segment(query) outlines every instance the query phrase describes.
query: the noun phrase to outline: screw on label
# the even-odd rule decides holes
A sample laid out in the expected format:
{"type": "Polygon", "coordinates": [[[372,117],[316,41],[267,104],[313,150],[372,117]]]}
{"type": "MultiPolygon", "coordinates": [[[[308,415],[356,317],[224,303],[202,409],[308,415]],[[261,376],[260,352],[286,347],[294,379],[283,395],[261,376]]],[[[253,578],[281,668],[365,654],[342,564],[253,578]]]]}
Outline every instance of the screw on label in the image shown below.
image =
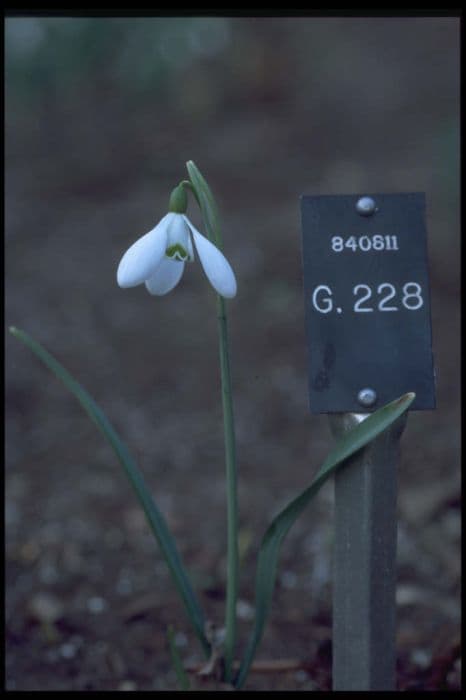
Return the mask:
{"type": "Polygon", "coordinates": [[[359,199],[356,205],[356,209],[359,214],[363,216],[369,216],[376,212],[376,205],[374,200],[370,197],[365,196],[359,199]]]}
{"type": "Polygon", "coordinates": [[[367,407],[374,405],[377,399],[376,393],[373,389],[369,388],[364,388],[359,391],[358,396],[358,400],[361,405],[367,407]]]}

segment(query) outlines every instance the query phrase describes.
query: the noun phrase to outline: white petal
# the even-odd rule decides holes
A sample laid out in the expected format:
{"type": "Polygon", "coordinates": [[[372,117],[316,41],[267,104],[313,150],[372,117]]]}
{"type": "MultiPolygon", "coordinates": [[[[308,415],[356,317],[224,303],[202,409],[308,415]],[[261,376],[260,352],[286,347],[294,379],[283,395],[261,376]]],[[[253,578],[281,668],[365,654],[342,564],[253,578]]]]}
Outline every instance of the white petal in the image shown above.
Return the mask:
{"type": "Polygon", "coordinates": [[[164,257],[153,274],[146,280],[145,285],[148,291],[154,295],[163,295],[169,292],[177,285],[183,274],[185,263],[173,260],[164,257]]]}
{"type": "Polygon", "coordinates": [[[126,288],[135,286],[143,282],[149,278],[159,264],[165,253],[167,236],[167,229],[174,215],[173,213],[169,213],[161,219],[157,226],[137,240],[126,252],[120,261],[117,273],[117,281],[120,287],[126,288]]]}
{"type": "Polygon", "coordinates": [[[196,248],[205,273],[207,277],[212,285],[220,295],[226,298],[231,298],[235,296],[237,291],[237,286],[235,276],[231,267],[227,260],[220,250],[205,237],[197,231],[186,216],[184,217],[192,232],[196,248]]]}

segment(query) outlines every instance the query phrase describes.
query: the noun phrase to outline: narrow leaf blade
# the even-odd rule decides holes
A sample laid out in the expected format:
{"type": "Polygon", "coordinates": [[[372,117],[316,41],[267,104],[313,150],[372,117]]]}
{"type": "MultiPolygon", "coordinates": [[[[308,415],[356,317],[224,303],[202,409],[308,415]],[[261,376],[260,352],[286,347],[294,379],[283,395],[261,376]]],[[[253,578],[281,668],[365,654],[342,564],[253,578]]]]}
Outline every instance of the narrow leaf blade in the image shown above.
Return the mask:
{"type": "Polygon", "coordinates": [[[110,444],[123,467],[129,480],[144,511],[150,527],[160,547],[186,609],[188,616],[207,655],[210,647],[204,633],[204,617],[183,565],[174,540],[163,516],[157,507],[140,471],[136,465],[127,448],[101,409],[90,395],[54,357],[38,342],[33,339],[23,331],[11,326],[10,332],[28,347],[69,390],[76,398],[94,423],[103,434],[110,444]]]}
{"type": "Polygon", "coordinates": [[[256,609],[254,626],[235,683],[237,689],[241,688],[245,681],[258,646],[260,642],[271,605],[276,576],[279,553],[282,541],[296,520],[329,477],[349,458],[384,431],[408,409],[415,397],[414,393],[408,393],[374,412],[352,430],[344,434],[329,454],[309,487],[285,507],[274,519],[264,535],[259,551],[256,575],[256,609]]]}

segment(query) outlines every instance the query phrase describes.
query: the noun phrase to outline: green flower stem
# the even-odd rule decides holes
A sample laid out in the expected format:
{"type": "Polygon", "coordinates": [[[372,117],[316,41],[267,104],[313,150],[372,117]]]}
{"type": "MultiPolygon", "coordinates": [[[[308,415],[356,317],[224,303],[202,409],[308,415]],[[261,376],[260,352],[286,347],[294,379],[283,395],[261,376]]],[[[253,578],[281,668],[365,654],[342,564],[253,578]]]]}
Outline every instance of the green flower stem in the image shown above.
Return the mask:
{"type": "MultiPolygon", "coordinates": [[[[231,682],[236,636],[236,607],[238,584],[238,557],[237,488],[235,442],[234,423],[229,358],[227,322],[225,300],[219,295],[217,301],[217,309],[220,355],[225,444],[227,488],[227,554],[228,560],[226,605],[225,674],[225,682],[231,682]]],[[[191,187],[202,214],[209,239],[221,250],[223,250],[217,207],[209,186],[193,161],[186,162],[191,187]]]]}
{"type": "Polygon", "coordinates": [[[227,489],[227,552],[228,560],[225,628],[226,626],[225,651],[225,682],[231,682],[236,636],[236,606],[238,586],[238,563],[239,559],[238,538],[237,478],[234,421],[229,360],[227,319],[226,314],[225,300],[218,294],[217,299],[217,308],[219,339],[223,410],[224,418],[225,451],[226,463],[227,489]]]}

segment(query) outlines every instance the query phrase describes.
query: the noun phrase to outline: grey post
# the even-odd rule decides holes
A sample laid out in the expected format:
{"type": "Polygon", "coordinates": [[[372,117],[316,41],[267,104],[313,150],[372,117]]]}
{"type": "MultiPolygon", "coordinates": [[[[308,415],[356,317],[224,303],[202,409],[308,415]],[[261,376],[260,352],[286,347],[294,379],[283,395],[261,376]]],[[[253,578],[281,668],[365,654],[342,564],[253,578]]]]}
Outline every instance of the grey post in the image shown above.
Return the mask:
{"type": "MultiPolygon", "coordinates": [[[[400,438],[406,423],[407,413],[371,443],[361,450],[335,473],[335,522],[333,608],[333,690],[396,690],[396,655],[395,648],[396,626],[396,550],[397,528],[396,506],[397,500],[397,467],[400,438]]],[[[331,431],[337,439],[366,418],[367,414],[348,413],[329,415],[331,431]]]]}

